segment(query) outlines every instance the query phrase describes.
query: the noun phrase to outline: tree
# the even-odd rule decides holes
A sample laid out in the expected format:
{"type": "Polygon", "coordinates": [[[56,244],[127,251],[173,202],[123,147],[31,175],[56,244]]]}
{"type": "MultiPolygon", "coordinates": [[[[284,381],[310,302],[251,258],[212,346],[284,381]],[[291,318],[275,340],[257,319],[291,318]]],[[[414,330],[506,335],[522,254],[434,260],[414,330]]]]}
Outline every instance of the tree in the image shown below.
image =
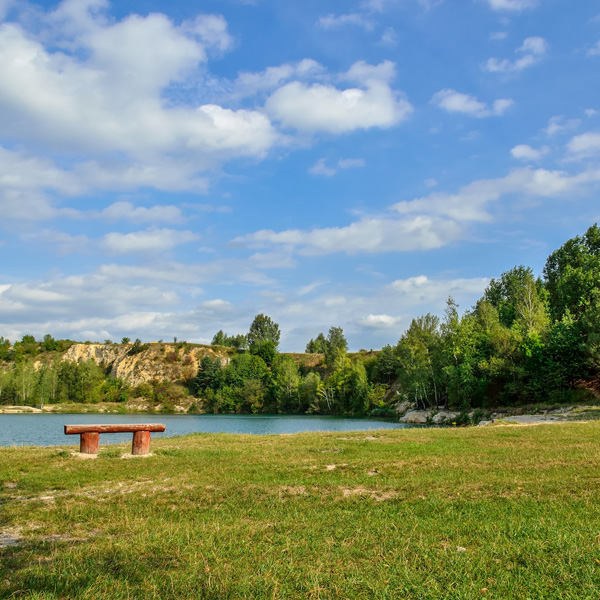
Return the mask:
{"type": "Polygon", "coordinates": [[[442,374],[440,362],[441,354],[441,345],[439,325],[439,320],[436,316],[429,314],[413,319],[409,328],[403,335],[396,346],[396,351],[400,364],[400,378],[402,386],[406,393],[413,397],[418,407],[427,408],[434,406],[439,407],[442,398],[440,392],[439,385],[442,374]]]}
{"type": "Polygon", "coordinates": [[[342,327],[332,327],[329,330],[327,338],[327,344],[325,350],[325,361],[327,365],[331,367],[335,363],[336,359],[340,353],[345,353],[348,349],[348,344],[344,336],[342,327]]]}
{"type": "Polygon", "coordinates": [[[223,372],[221,360],[218,358],[213,359],[209,356],[204,356],[200,362],[198,372],[191,385],[193,392],[197,395],[203,394],[209,389],[215,391],[220,388],[223,380],[223,372]]]}
{"type": "Polygon", "coordinates": [[[492,279],[485,291],[483,299],[490,303],[498,312],[500,323],[509,329],[517,322],[524,326],[525,331],[533,330],[542,331],[549,323],[544,303],[545,293],[543,282],[539,279],[535,279],[531,268],[519,266],[503,273],[499,279],[492,279]]]}
{"type": "Polygon", "coordinates": [[[211,345],[218,345],[235,348],[239,350],[246,350],[248,347],[247,336],[243,334],[233,335],[235,336],[230,336],[223,332],[223,330],[219,330],[213,337],[211,345]]]}
{"type": "Polygon", "coordinates": [[[0,360],[7,360],[9,356],[11,344],[10,345],[10,340],[1,336],[0,337],[0,360]]]}
{"type": "Polygon", "coordinates": [[[300,382],[298,387],[299,403],[299,412],[316,412],[318,411],[317,407],[319,398],[319,391],[321,387],[321,378],[319,374],[315,372],[309,372],[300,382]]]}
{"type": "Polygon", "coordinates": [[[279,325],[276,323],[269,317],[263,314],[258,314],[254,319],[247,335],[247,339],[250,350],[256,343],[267,341],[272,342],[276,350],[278,348],[280,337],[279,325]]]}
{"type": "Polygon", "coordinates": [[[543,272],[549,296],[550,311],[554,320],[560,320],[567,310],[576,318],[583,312],[590,301],[594,290],[600,288],[600,228],[595,224],[582,236],[577,236],[569,240],[548,257],[543,272]]]}
{"type": "Polygon", "coordinates": [[[213,337],[212,342],[211,340],[211,345],[219,345],[223,346],[226,345],[225,342],[227,337],[225,333],[224,333],[222,329],[220,329],[213,337]]]}
{"type": "Polygon", "coordinates": [[[327,346],[327,340],[322,332],[313,340],[312,338],[307,345],[305,351],[307,353],[316,354],[314,353],[323,354],[326,352],[327,346]]]}
{"type": "Polygon", "coordinates": [[[254,343],[250,348],[250,353],[254,355],[259,356],[263,359],[268,366],[271,366],[276,355],[276,350],[275,346],[272,341],[267,340],[263,340],[254,343]]]}
{"type": "Polygon", "coordinates": [[[43,340],[41,344],[42,350],[47,351],[55,351],[60,349],[60,345],[49,333],[43,336],[43,340]]]}
{"type": "Polygon", "coordinates": [[[293,412],[297,412],[299,408],[299,400],[298,393],[300,382],[300,377],[298,367],[295,362],[290,356],[284,355],[278,355],[274,361],[272,369],[274,394],[276,399],[278,412],[286,413],[293,412]]]}

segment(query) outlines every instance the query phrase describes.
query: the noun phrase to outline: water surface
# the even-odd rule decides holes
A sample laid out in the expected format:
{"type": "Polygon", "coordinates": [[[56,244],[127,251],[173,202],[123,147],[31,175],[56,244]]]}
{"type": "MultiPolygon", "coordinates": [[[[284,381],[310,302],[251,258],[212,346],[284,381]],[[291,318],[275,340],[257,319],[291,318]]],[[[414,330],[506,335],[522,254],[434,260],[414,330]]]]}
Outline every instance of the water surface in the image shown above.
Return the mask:
{"type": "MultiPolygon", "coordinates": [[[[79,445],[79,435],[64,436],[64,424],[147,423],[164,423],[167,430],[163,433],[152,433],[152,437],[167,437],[201,432],[214,433],[220,432],[250,434],[283,434],[320,431],[366,431],[378,429],[398,429],[407,427],[407,425],[384,419],[293,415],[175,415],[137,414],[133,415],[113,414],[36,414],[0,414],[0,446],[27,445],[45,446],[64,445],[79,445]]],[[[115,443],[130,442],[132,434],[105,434],[100,436],[101,445],[115,443]]]]}

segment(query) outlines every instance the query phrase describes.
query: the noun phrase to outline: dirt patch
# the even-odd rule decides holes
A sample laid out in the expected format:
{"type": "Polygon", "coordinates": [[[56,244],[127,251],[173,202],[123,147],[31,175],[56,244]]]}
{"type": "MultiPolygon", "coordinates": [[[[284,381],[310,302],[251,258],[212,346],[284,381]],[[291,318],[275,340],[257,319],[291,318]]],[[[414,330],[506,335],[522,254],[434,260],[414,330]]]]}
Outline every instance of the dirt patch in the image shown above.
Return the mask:
{"type": "Polygon", "coordinates": [[[332,471],[336,469],[336,468],[345,467],[349,465],[346,463],[342,463],[340,464],[334,464],[326,465],[325,469],[328,471],[332,471]]]}
{"type": "Polygon", "coordinates": [[[361,487],[355,488],[347,488],[341,487],[342,494],[344,498],[356,496],[369,497],[378,502],[392,500],[398,496],[398,492],[394,491],[383,491],[361,487]]]}
{"type": "Polygon", "coordinates": [[[0,548],[11,547],[16,547],[21,546],[24,542],[20,535],[20,529],[15,528],[0,530],[0,548]]]}

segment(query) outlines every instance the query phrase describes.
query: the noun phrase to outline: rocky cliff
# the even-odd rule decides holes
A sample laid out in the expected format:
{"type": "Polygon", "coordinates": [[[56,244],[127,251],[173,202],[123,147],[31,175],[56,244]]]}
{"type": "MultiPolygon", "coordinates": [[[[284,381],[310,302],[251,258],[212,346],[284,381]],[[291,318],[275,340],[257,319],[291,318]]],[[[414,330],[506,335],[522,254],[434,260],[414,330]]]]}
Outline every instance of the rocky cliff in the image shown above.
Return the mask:
{"type": "Polygon", "coordinates": [[[175,382],[188,380],[197,374],[199,361],[205,356],[220,358],[224,365],[230,361],[231,349],[220,347],[186,344],[169,344],[154,342],[134,349],[134,344],[74,344],[64,354],[62,360],[80,362],[92,359],[100,366],[110,371],[111,378],[120,378],[134,386],[154,380],[175,382]]]}

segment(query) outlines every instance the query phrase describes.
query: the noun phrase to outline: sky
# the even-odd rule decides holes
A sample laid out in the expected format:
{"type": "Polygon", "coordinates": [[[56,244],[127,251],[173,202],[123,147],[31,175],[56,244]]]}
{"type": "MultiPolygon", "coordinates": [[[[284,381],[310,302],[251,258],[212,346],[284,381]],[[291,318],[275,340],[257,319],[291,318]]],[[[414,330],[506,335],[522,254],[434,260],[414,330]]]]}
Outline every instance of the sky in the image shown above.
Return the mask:
{"type": "Polygon", "coordinates": [[[595,0],[394,0],[169,0],[69,0],[46,3],[0,0],[0,334],[14,341],[26,334],[95,341],[131,339],[208,343],[220,328],[229,334],[245,333],[256,314],[265,313],[281,326],[281,351],[303,351],[308,341],[333,326],[342,327],[352,351],[395,344],[414,317],[430,312],[442,316],[449,295],[463,311],[470,309],[492,278],[522,263],[541,275],[547,255],[600,219],[600,4],[595,0]]]}

